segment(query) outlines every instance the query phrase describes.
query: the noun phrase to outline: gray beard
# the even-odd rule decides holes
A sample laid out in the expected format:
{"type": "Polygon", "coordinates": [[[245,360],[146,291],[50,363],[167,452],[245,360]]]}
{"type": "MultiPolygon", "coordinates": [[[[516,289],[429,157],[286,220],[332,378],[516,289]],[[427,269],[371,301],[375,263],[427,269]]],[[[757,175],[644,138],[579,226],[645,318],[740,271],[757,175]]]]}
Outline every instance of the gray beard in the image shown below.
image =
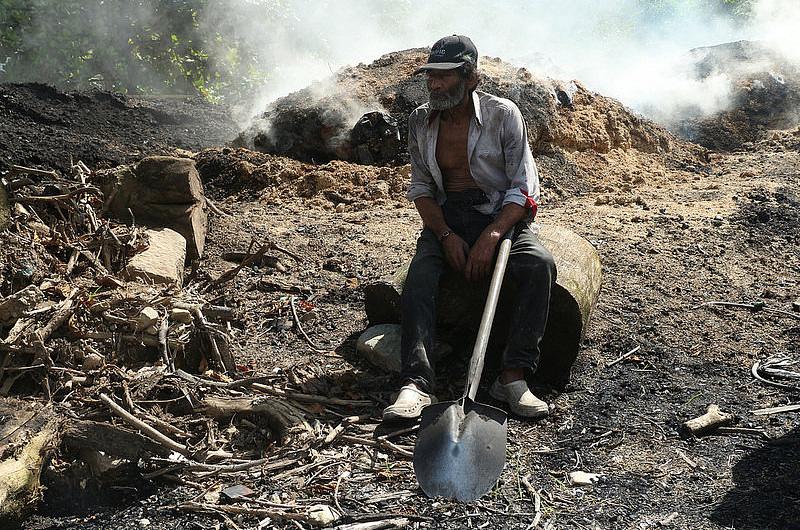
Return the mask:
{"type": "Polygon", "coordinates": [[[460,103],[464,98],[466,91],[466,80],[462,79],[452,92],[448,92],[444,95],[434,95],[429,93],[429,109],[439,111],[451,109],[460,103]]]}

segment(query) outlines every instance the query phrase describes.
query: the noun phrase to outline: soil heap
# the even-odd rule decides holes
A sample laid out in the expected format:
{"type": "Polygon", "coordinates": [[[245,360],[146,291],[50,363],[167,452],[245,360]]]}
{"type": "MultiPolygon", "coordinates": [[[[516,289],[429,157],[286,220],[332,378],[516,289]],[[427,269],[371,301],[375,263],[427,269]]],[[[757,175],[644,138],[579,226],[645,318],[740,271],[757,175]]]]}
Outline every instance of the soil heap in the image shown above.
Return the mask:
{"type": "Polygon", "coordinates": [[[0,173],[13,164],[59,170],[68,174],[71,170],[71,161],[81,160],[91,168],[112,167],[139,159],[150,154],[165,154],[177,147],[194,150],[225,143],[236,136],[236,128],[225,107],[211,104],[198,97],[131,97],[103,91],[77,92],[64,92],[48,85],[36,83],[16,84],[0,84],[0,152],[0,173]]]}

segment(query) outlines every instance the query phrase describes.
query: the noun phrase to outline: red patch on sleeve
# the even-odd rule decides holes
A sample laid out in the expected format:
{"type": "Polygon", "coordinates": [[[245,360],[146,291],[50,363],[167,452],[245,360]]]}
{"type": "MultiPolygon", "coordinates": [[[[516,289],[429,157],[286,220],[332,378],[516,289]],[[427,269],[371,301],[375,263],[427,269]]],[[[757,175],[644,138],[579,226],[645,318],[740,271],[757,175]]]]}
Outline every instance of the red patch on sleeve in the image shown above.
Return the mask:
{"type": "Polygon", "coordinates": [[[535,217],[538,209],[538,205],[534,199],[529,195],[525,192],[523,190],[523,194],[524,192],[526,197],[526,202],[525,206],[531,209],[531,218],[535,217]]]}

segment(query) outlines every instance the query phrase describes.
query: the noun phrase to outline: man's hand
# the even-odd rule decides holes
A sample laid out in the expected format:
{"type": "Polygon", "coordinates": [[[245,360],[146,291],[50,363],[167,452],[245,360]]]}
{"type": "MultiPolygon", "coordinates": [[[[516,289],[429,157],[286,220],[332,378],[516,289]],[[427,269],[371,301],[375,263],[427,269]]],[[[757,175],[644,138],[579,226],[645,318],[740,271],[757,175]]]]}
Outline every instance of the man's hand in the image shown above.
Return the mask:
{"type": "Polygon", "coordinates": [[[496,228],[490,225],[482,233],[470,251],[465,268],[465,277],[471,281],[478,281],[486,277],[491,269],[495,250],[503,234],[496,228]]]}
{"type": "Polygon", "coordinates": [[[455,233],[451,233],[441,240],[446,261],[452,269],[463,274],[467,261],[467,257],[470,251],[468,244],[459,236],[455,233]]]}

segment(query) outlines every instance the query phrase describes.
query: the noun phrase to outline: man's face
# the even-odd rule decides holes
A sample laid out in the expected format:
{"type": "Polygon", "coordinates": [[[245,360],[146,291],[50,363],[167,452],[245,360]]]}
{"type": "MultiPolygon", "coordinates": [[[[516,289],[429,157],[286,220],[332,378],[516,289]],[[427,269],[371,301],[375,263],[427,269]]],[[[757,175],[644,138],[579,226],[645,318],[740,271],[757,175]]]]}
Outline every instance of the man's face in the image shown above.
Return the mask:
{"type": "Polygon", "coordinates": [[[432,110],[445,110],[453,108],[463,100],[466,92],[466,80],[460,75],[456,69],[451,70],[427,71],[427,87],[429,94],[429,105],[432,110]]]}

